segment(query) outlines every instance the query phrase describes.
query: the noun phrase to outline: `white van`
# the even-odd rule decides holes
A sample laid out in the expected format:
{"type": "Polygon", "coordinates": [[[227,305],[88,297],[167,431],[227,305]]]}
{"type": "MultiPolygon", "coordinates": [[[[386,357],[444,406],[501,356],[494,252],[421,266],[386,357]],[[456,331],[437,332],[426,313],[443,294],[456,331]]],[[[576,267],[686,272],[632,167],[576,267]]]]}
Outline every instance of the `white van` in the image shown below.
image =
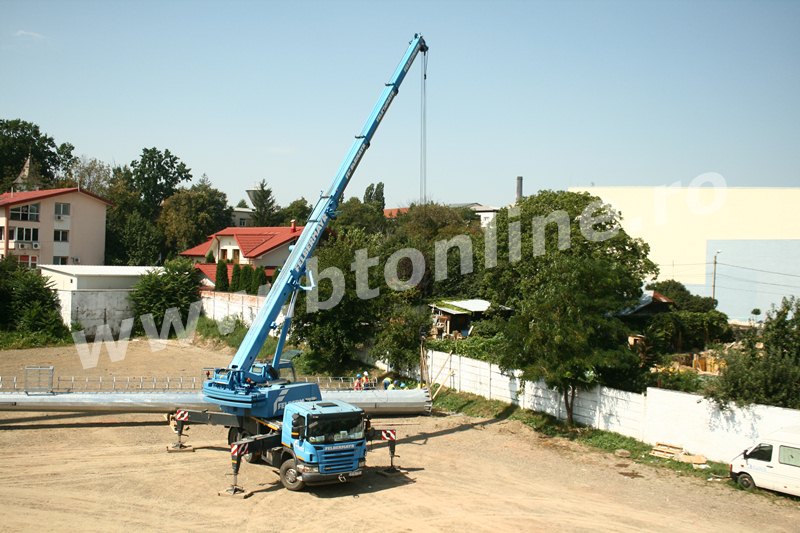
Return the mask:
{"type": "Polygon", "coordinates": [[[792,428],[773,433],[761,439],[754,445],[732,460],[730,467],[730,475],[742,488],[749,489],[755,486],[796,496],[800,496],[800,428],[792,428]]]}

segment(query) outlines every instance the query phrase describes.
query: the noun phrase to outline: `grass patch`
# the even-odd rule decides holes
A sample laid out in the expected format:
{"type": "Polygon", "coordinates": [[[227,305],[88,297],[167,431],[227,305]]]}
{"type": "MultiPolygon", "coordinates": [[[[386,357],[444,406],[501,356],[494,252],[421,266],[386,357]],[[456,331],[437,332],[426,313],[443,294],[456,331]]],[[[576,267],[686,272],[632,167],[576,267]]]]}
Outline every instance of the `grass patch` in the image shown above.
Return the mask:
{"type": "MultiPolygon", "coordinates": [[[[456,392],[446,388],[438,394],[433,407],[439,410],[459,413],[474,417],[518,420],[538,432],[549,436],[565,438],[611,454],[620,448],[631,452],[630,460],[636,463],[665,468],[684,474],[706,479],[712,475],[728,477],[728,464],[708,461],[709,469],[694,469],[691,464],[650,456],[651,445],[617,433],[581,426],[570,427],[553,416],[524,409],[495,400],[490,400],[473,394],[456,392]]],[[[734,487],[732,482],[727,483],[734,487]]]]}
{"type": "Polygon", "coordinates": [[[0,331],[0,350],[5,350],[35,348],[60,346],[64,346],[73,343],[71,336],[67,335],[62,338],[55,337],[45,332],[0,331]]]}
{"type": "MultiPolygon", "coordinates": [[[[196,334],[206,339],[220,342],[230,347],[238,349],[249,329],[247,325],[239,318],[231,318],[218,322],[205,316],[201,316],[198,321],[196,330],[196,334]]],[[[258,360],[267,360],[271,361],[277,345],[277,339],[268,335],[258,355],[258,360]]]]}

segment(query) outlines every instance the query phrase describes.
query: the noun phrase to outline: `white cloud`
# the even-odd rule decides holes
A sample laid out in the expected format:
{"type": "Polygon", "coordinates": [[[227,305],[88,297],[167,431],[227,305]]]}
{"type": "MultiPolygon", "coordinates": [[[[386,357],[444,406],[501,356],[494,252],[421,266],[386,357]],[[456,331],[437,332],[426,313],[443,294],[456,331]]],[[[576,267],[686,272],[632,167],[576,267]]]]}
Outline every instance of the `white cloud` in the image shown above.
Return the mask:
{"type": "Polygon", "coordinates": [[[44,35],[37,33],[23,30],[19,30],[13,35],[16,37],[31,39],[36,40],[44,39],[45,37],[44,35]]]}

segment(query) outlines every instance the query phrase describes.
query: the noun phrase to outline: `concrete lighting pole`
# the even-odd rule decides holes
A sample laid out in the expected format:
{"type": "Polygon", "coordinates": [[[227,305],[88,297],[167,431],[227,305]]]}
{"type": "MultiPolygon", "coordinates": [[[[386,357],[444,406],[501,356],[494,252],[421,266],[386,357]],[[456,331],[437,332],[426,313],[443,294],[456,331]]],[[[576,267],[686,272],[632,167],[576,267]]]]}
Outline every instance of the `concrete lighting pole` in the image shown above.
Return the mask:
{"type": "Polygon", "coordinates": [[[713,263],[712,286],[712,300],[715,300],[715,288],[716,276],[717,262],[717,258],[718,254],[722,253],[721,250],[717,250],[715,254],[714,253],[713,263]]]}

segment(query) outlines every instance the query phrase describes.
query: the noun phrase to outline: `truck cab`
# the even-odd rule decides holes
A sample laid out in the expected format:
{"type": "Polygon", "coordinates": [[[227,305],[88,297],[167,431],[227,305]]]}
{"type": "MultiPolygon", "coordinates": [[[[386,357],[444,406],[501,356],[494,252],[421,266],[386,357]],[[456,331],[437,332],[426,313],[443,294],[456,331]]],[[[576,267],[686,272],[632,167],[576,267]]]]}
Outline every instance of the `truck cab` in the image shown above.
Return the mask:
{"type": "Polygon", "coordinates": [[[338,400],[295,402],[286,404],[281,431],[281,448],[280,471],[282,484],[291,490],[301,490],[303,486],[345,481],[362,475],[366,456],[366,434],[368,422],[362,409],[338,400]]]}
{"type": "Polygon", "coordinates": [[[742,488],[749,489],[756,487],[767,489],[800,497],[800,427],[773,433],[762,438],[732,460],[730,466],[730,475],[742,488]]]}

